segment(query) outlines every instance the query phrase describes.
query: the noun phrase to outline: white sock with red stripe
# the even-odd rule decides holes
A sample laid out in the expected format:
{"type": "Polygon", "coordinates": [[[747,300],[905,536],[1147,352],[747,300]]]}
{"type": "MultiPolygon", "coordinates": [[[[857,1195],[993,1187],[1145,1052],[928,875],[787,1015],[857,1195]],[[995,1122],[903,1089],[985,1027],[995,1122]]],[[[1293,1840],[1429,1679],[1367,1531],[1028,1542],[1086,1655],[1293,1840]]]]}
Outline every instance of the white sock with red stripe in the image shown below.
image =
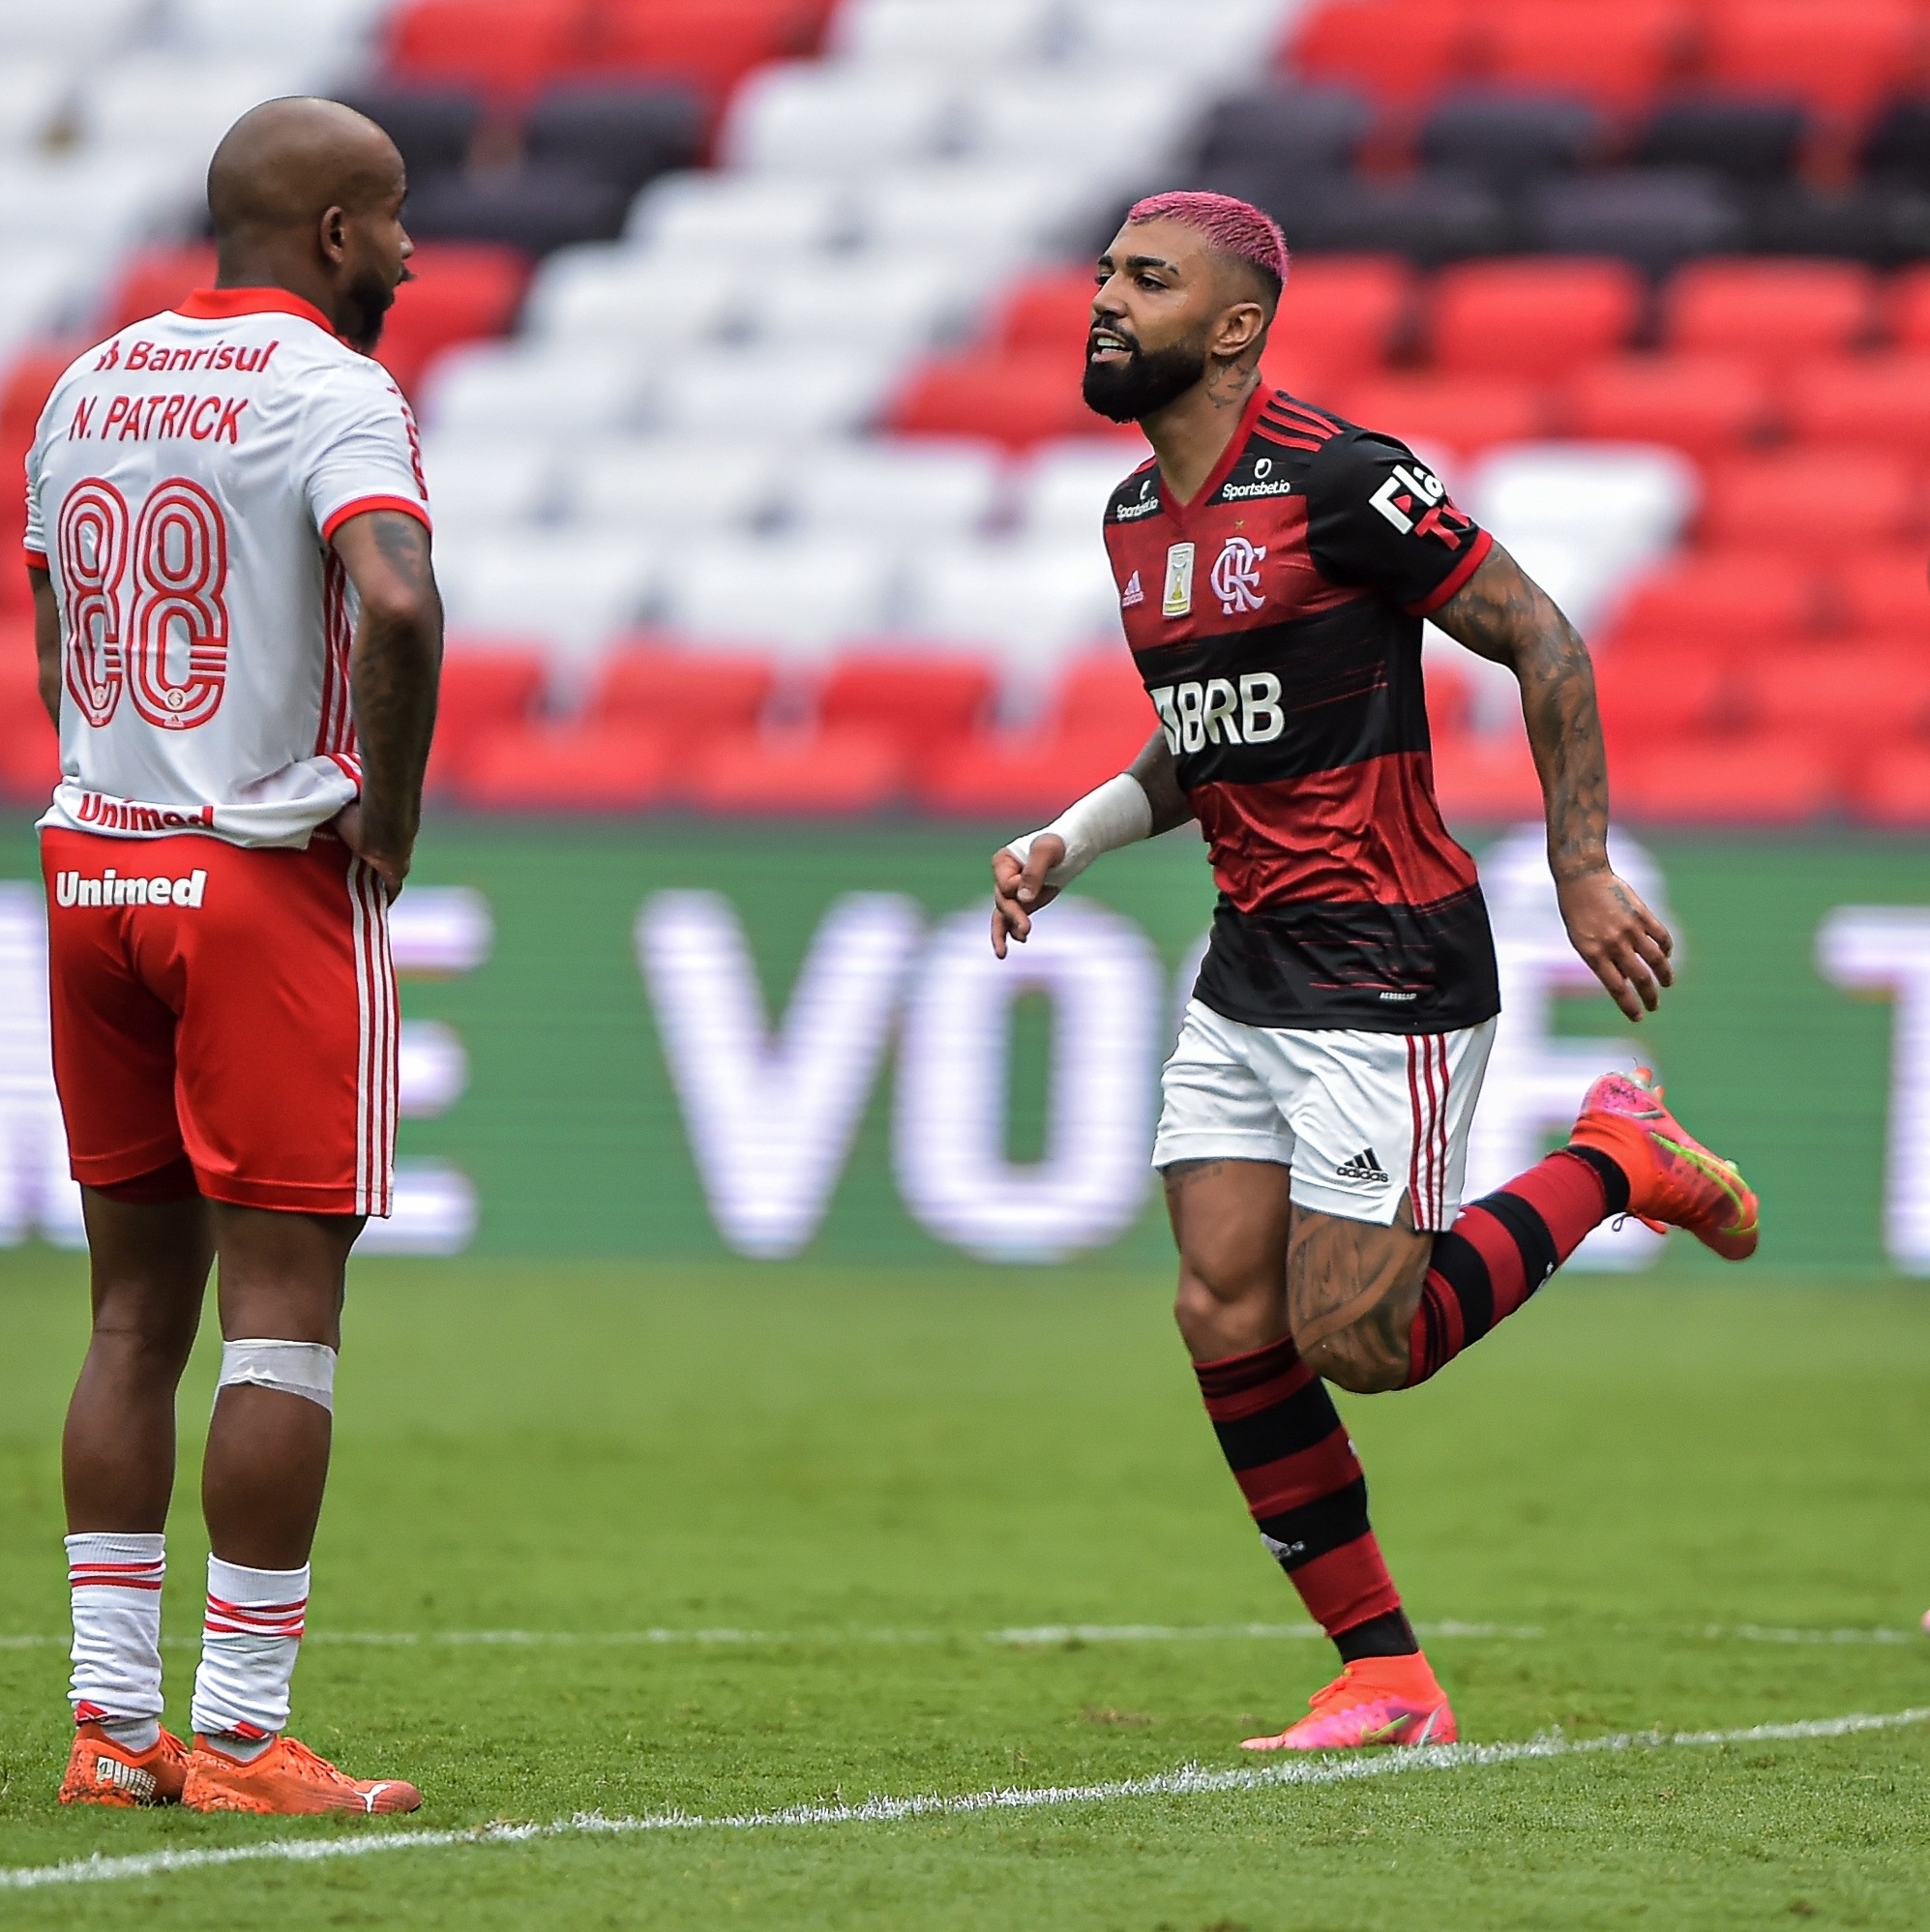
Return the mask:
{"type": "Polygon", "coordinates": [[[265,1571],[227,1562],[211,1554],[208,1560],[208,1590],[201,1660],[196,1676],[192,1710],[193,1729],[228,1755],[246,1760],[259,1754],[288,1723],[290,1683],[303,1631],[310,1586],[310,1568],[265,1571]]]}
{"type": "Polygon", "coordinates": [[[74,1635],[70,1695],[76,1722],[98,1722],[115,1741],[137,1753],[156,1743],[163,1706],[160,1639],[162,1590],[165,1569],[163,1534],[85,1532],[66,1536],[74,1635]]]}

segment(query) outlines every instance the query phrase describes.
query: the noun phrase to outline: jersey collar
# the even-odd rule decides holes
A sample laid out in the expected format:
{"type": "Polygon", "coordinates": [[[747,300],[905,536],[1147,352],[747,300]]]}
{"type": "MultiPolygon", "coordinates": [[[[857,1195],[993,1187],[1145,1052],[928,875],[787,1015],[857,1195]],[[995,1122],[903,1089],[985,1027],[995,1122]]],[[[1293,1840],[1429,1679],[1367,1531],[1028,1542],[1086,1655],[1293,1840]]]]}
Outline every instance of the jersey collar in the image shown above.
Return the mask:
{"type": "Polygon", "coordinates": [[[1163,472],[1160,478],[1160,494],[1167,514],[1176,521],[1182,521],[1195,511],[1208,502],[1224,484],[1238,461],[1263,406],[1278,391],[1262,380],[1256,388],[1218,460],[1196,494],[1182,504],[1173,498],[1163,472]]]}
{"type": "Polygon", "coordinates": [[[275,286],[198,288],[177,306],[176,312],[191,319],[231,319],[257,313],[282,312],[296,315],[318,326],[332,337],[337,333],[329,319],[312,303],[288,290],[275,286]]]}

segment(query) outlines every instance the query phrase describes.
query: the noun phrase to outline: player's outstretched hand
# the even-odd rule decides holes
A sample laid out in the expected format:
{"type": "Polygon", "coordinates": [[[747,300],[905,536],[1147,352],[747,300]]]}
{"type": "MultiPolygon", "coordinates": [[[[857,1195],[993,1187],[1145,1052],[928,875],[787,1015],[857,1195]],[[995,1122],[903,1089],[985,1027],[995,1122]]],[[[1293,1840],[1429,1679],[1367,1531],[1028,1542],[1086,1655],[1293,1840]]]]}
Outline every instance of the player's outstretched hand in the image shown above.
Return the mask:
{"type": "Polygon", "coordinates": [[[1056,897],[1059,889],[1045,883],[1046,875],[1065,857],[1064,840],[1054,833],[1042,833],[1034,837],[1024,868],[1009,848],[1002,848],[993,856],[995,899],[991,927],[992,946],[998,959],[1006,958],[1008,937],[1023,944],[1030,932],[1030,916],[1056,897]]]}
{"type": "Polygon", "coordinates": [[[382,879],[388,901],[393,904],[401,891],[409,867],[408,856],[399,858],[372,848],[368,839],[362,805],[359,799],[350,803],[329,822],[329,827],[356,856],[377,873],[382,879]]]}
{"type": "Polygon", "coordinates": [[[1673,936],[1626,882],[1607,869],[1557,883],[1559,904],[1571,942],[1629,1020],[1638,1023],[1644,1010],[1656,1011],[1662,990],[1673,985],[1673,936]]]}

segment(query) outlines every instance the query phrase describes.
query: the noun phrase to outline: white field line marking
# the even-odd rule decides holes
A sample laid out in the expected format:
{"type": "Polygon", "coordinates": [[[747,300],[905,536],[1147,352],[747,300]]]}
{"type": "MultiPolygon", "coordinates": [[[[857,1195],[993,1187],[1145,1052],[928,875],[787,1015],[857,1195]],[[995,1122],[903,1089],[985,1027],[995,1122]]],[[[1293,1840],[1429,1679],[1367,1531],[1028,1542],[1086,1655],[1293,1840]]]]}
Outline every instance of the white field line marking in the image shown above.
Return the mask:
{"type": "Polygon", "coordinates": [[[1747,1624],[1730,1627],[1707,1625],[1704,1634],[1711,1639],[1732,1638],[1760,1643],[1797,1645],[1902,1645],[1923,1643],[1923,1631],[1884,1628],[1831,1628],[1769,1627],[1747,1624]]]}
{"type": "Polygon", "coordinates": [[[1185,1797],[1338,1784],[1412,1771],[1445,1771],[1607,1753],[1825,1739],[1911,1726],[1930,1720],[1930,1707],[1876,1715],[1856,1714],[1719,1732],[1629,1733],[1573,1741],[1553,1734],[1515,1743],[1427,1746],[1348,1758],[1326,1757],[1234,1770],[1207,1770],[1192,1765],[1145,1777],[1080,1786],[998,1789],[952,1796],[875,1797],[857,1804],[804,1804],[746,1813],[707,1816],[676,1811],[614,1818],[588,1812],[546,1824],[493,1825],[467,1830],[382,1830],[355,1836],[277,1839],[246,1845],[89,1858],[38,1867],[0,1867],[0,1890],[100,1883],[254,1862],[310,1862],[412,1849],[494,1846],[579,1836],[699,1830],[750,1830],[844,1825],[1114,1802],[1145,1798],[1185,1797]]]}

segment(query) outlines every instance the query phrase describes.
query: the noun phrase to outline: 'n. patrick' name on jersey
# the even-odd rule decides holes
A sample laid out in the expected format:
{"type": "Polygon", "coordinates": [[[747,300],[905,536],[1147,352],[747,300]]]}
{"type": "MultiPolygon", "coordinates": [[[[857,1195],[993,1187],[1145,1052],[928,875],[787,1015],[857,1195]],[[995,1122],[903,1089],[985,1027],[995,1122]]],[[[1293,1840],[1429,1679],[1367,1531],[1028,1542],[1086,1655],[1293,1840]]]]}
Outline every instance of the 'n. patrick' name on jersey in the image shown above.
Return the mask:
{"type": "Polygon", "coordinates": [[[1435,800],[1421,667],[1422,618],[1450,600],[1487,557],[1492,540],[1452,503],[1440,480],[1405,446],[1263,387],[1251,401],[1221,461],[1190,503],[1174,502],[1151,461],[1114,490],[1105,531],[1128,639],[1208,845],[1221,898],[1196,996],[1224,1016],[1252,1025],[1434,1033],[1478,1024],[1499,1010],[1493,943],[1472,860],[1446,831],[1435,800]]]}

